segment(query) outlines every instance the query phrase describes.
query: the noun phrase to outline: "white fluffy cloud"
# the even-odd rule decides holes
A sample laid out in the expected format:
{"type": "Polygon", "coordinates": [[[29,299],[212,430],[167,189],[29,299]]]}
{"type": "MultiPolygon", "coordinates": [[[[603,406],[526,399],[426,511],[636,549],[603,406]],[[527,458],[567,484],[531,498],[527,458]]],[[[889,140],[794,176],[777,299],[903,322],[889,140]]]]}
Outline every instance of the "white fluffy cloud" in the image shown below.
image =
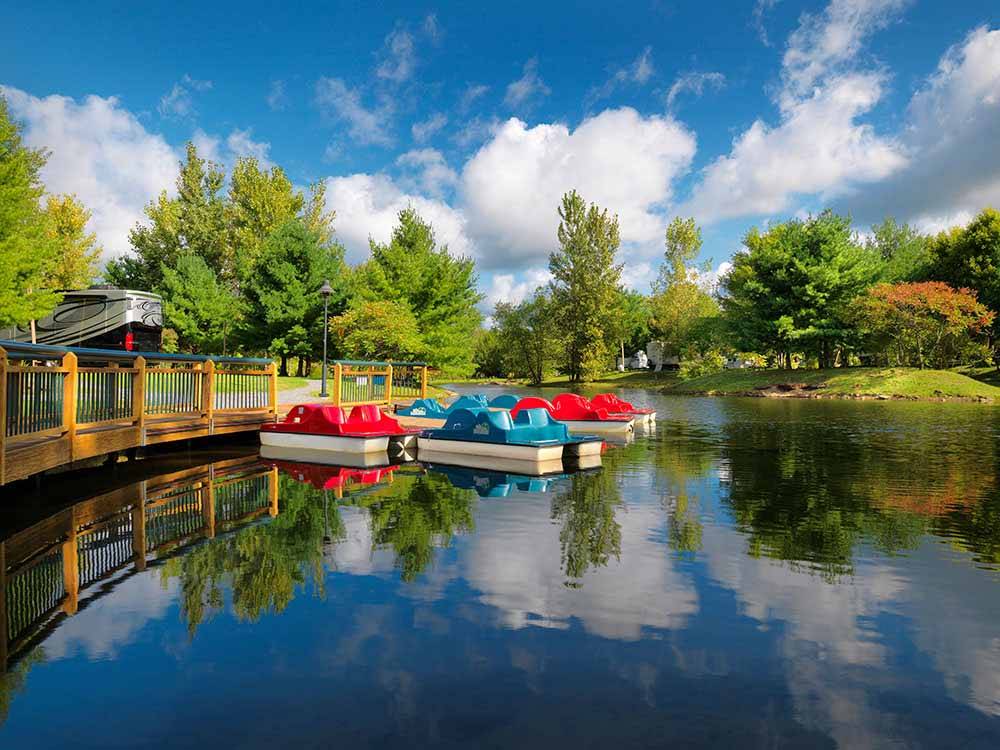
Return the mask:
{"type": "Polygon", "coordinates": [[[423,193],[437,197],[458,183],[458,175],[447,163],[442,153],[434,149],[417,149],[406,152],[396,159],[396,164],[404,170],[404,178],[408,184],[403,186],[413,185],[423,193]]]}
{"type": "Polygon", "coordinates": [[[485,249],[484,264],[499,268],[538,263],[554,248],[557,209],[563,193],[575,188],[589,201],[595,202],[619,215],[623,242],[640,244],[658,240],[664,225],[662,208],[672,197],[672,182],[687,169],[695,151],[695,136],[671,118],[664,116],[644,117],[631,108],[605,111],[582,122],[574,131],[561,124],[542,124],[530,127],[516,118],[509,119],[465,165],[462,175],[461,195],[471,232],[485,249]]]}
{"type": "Polygon", "coordinates": [[[68,97],[55,95],[39,98],[12,87],[0,87],[0,91],[7,99],[15,117],[25,124],[25,142],[30,146],[47,148],[52,152],[41,177],[50,193],[74,193],[92,212],[91,228],[95,231],[109,258],[126,250],[128,230],[141,218],[144,205],[163,190],[172,190],[178,170],[178,156],[160,135],[150,133],[115,97],[88,96],[80,102],[68,97]]]}
{"type": "Polygon", "coordinates": [[[842,202],[858,221],[869,222],[890,214],[913,222],[928,231],[966,222],[981,208],[988,205],[1000,206],[1000,46],[1000,30],[980,26],[943,55],[935,71],[911,100],[900,140],[910,159],[907,167],[881,183],[861,188],[842,202]]]}
{"type": "Polygon", "coordinates": [[[369,237],[381,242],[388,241],[400,211],[411,205],[424,219],[433,225],[438,243],[448,245],[451,252],[456,255],[471,254],[473,249],[466,233],[466,222],[461,213],[442,201],[428,198],[418,194],[406,192],[390,178],[384,175],[356,174],[344,177],[327,178],[326,208],[336,211],[336,228],[338,236],[347,249],[349,262],[359,263],[367,257],[369,237]]]}
{"type": "Polygon", "coordinates": [[[888,24],[910,0],[832,0],[822,13],[803,15],[798,28],[791,34],[783,60],[783,75],[787,88],[787,95],[796,96],[808,94],[817,82],[857,56],[866,37],[888,24]]]}
{"type": "Polygon", "coordinates": [[[850,191],[859,184],[880,181],[907,164],[907,157],[898,140],[879,135],[871,125],[859,121],[882,99],[885,86],[884,73],[852,69],[866,36],[889,23],[907,0],[833,0],[822,13],[803,15],[796,30],[790,35],[782,63],[782,86],[776,96],[781,122],[773,127],[760,118],[734,140],[731,152],[716,159],[704,171],[689,200],[678,212],[692,214],[705,223],[733,217],[776,213],[794,209],[794,201],[805,195],[818,195],[827,200],[850,191]]]}
{"type": "Polygon", "coordinates": [[[548,283],[552,277],[547,268],[541,267],[523,269],[519,274],[506,273],[494,274],[486,291],[483,303],[485,309],[492,310],[498,302],[507,302],[513,304],[518,304],[533,293],[537,288],[548,283]]]}
{"type": "Polygon", "coordinates": [[[797,196],[808,194],[834,195],[846,191],[852,183],[883,179],[907,162],[899,143],[878,135],[870,125],[858,122],[858,118],[872,108],[882,96],[883,80],[879,74],[850,74],[831,81],[808,98],[788,103],[779,126],[771,127],[759,119],[735,140],[730,153],[717,159],[706,168],[688,203],[678,212],[697,216],[702,222],[740,216],[766,214],[788,210],[797,196]]]}

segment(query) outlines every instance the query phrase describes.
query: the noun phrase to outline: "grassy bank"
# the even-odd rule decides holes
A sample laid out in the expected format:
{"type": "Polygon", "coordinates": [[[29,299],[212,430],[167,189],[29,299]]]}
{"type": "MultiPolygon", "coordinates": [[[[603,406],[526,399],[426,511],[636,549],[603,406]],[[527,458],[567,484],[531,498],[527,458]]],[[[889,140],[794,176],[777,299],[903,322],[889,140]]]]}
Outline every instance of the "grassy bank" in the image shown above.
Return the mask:
{"type": "Polygon", "coordinates": [[[995,402],[1000,396],[1000,388],[954,371],[942,370],[923,370],[908,368],[839,368],[820,370],[730,370],[685,381],[677,381],[665,389],[666,393],[689,394],[769,396],[776,397],[855,398],[880,398],[922,400],[959,400],[995,402]]]}

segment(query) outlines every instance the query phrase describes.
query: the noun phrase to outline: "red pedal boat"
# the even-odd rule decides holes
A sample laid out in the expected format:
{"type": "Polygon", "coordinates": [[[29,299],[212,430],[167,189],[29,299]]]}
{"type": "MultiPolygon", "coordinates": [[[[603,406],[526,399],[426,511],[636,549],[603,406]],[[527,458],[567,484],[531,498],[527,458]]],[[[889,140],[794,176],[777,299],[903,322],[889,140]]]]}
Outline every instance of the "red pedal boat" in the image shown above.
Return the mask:
{"type": "Polygon", "coordinates": [[[308,450],[323,450],[341,453],[364,454],[387,451],[391,440],[405,448],[414,442],[419,431],[406,429],[395,420],[385,415],[374,405],[355,406],[348,415],[343,408],[324,404],[307,404],[294,407],[281,422],[261,425],[260,439],[263,446],[308,450]]]}
{"type": "Polygon", "coordinates": [[[531,396],[522,398],[511,411],[512,416],[523,410],[533,408],[546,409],[552,418],[567,425],[570,431],[576,433],[612,433],[620,435],[628,435],[634,430],[634,419],[630,415],[609,413],[607,409],[594,407],[584,398],[576,394],[564,393],[557,396],[550,402],[543,398],[531,396]]]}
{"type": "Polygon", "coordinates": [[[589,401],[594,408],[604,408],[611,414],[622,414],[632,416],[637,423],[652,424],[656,419],[656,411],[652,409],[637,408],[630,402],[620,399],[617,395],[610,393],[603,393],[595,396],[589,401]]]}

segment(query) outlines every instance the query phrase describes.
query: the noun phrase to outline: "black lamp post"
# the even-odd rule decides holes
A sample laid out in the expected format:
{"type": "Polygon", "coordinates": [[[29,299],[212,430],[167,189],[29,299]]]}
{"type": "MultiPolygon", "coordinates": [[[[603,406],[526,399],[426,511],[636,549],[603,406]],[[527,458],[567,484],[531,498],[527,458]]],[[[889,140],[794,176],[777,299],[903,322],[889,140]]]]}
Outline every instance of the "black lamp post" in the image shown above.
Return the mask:
{"type": "Polygon", "coordinates": [[[324,304],[323,344],[322,379],[320,398],[326,398],[328,394],[327,391],[327,350],[328,328],[328,300],[333,290],[328,280],[325,280],[323,285],[318,292],[323,296],[324,304]]]}

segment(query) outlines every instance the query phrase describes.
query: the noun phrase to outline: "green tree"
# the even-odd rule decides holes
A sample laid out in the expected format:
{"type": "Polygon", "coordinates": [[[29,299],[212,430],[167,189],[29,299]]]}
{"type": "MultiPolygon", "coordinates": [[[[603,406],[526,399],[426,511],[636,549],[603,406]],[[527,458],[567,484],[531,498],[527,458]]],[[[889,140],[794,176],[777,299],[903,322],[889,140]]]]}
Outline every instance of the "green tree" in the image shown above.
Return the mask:
{"type": "Polygon", "coordinates": [[[147,290],[160,288],[164,267],[174,267],[181,255],[196,254],[220,277],[229,279],[232,275],[226,201],[223,192],[225,177],[222,167],[198,156],[196,147],[190,141],[186,147],[186,159],[181,164],[176,184],[178,197],[172,198],[164,191],[144,209],[149,224],[139,224],[130,231],[129,238],[132,252],[110,262],[105,271],[105,279],[118,286],[147,290]]]}
{"type": "Polygon", "coordinates": [[[847,304],[874,282],[878,272],[877,259],[855,241],[848,218],[826,212],[805,220],[793,220],[771,226],[765,233],[752,228],[743,241],[748,251],[734,255],[732,268],[725,278],[722,303],[736,348],[743,351],[772,352],[783,366],[790,366],[792,352],[804,352],[816,356],[821,367],[834,366],[839,352],[855,342],[856,330],[846,318],[847,304]]]}
{"type": "Polygon", "coordinates": [[[237,278],[243,284],[255,270],[264,244],[269,236],[287,221],[299,217],[309,229],[315,233],[320,245],[331,245],[333,214],[323,214],[324,190],[323,182],[312,187],[308,203],[305,195],[296,189],[280,167],[276,166],[264,170],[254,157],[242,157],[233,166],[228,197],[228,217],[231,240],[232,267],[237,278]]]}
{"type": "Polygon", "coordinates": [[[281,373],[287,375],[287,361],[290,356],[300,356],[300,376],[304,369],[303,361],[311,354],[315,356],[318,337],[312,331],[322,332],[323,299],[318,291],[327,278],[336,289],[329,302],[333,315],[341,310],[346,300],[342,247],[335,245],[322,245],[318,234],[310,229],[298,218],[286,222],[269,236],[262,247],[257,269],[242,290],[248,308],[241,336],[249,349],[264,349],[281,357],[281,373]]]}
{"type": "Polygon", "coordinates": [[[662,347],[663,355],[690,360],[699,359],[717,344],[716,338],[720,309],[716,300],[699,282],[698,276],[692,265],[701,249],[701,232],[693,218],[684,219],[674,218],[666,230],[664,260],[661,266],[650,303],[651,315],[650,330],[662,347]]]}
{"type": "MultiPolygon", "coordinates": [[[[956,227],[937,235],[931,242],[931,260],[930,278],[946,282],[955,288],[966,288],[974,290],[977,294],[979,301],[995,312],[1000,312],[1000,211],[990,208],[982,210],[966,227],[956,227]]],[[[993,333],[996,338],[997,329],[994,324],[993,333]]]]}
{"type": "Polygon", "coordinates": [[[475,377],[498,378],[506,377],[510,374],[507,362],[507,355],[502,337],[496,327],[486,329],[480,329],[475,336],[473,344],[473,360],[475,367],[474,373],[475,377]]]}
{"type": "Polygon", "coordinates": [[[176,331],[178,338],[178,346],[185,351],[208,354],[227,353],[232,334],[240,322],[241,303],[239,298],[219,280],[216,274],[200,256],[187,254],[178,258],[175,269],[168,266],[163,267],[161,285],[157,290],[164,298],[165,324],[176,331]]]}
{"type": "Polygon", "coordinates": [[[46,284],[58,258],[59,244],[48,230],[49,224],[39,202],[45,190],[39,174],[47,159],[45,150],[28,148],[22,142],[20,125],[11,118],[6,100],[0,96],[0,327],[20,325],[45,316],[55,308],[61,298],[46,284]]]}
{"type": "Polygon", "coordinates": [[[483,297],[478,293],[474,262],[471,258],[456,258],[449,253],[447,246],[437,247],[432,226],[423,220],[413,208],[406,208],[400,212],[389,243],[370,242],[371,257],[358,271],[356,287],[359,295],[368,300],[386,300],[405,303],[416,318],[419,334],[425,345],[425,353],[431,365],[460,374],[469,374],[473,370],[471,340],[483,319],[476,306],[483,297]]]}
{"type": "Polygon", "coordinates": [[[98,267],[102,249],[97,243],[95,234],[85,231],[92,214],[72,195],[49,195],[46,200],[45,211],[49,224],[48,232],[58,245],[58,254],[54,265],[49,274],[47,286],[57,289],[80,289],[91,285],[98,274],[98,267]]]}
{"type": "Polygon", "coordinates": [[[622,266],[615,263],[615,256],[620,243],[618,219],[593,204],[589,206],[575,190],[564,195],[559,211],[560,222],[557,234],[560,248],[549,256],[549,269],[553,277],[550,285],[556,320],[564,341],[563,368],[573,382],[596,377],[607,367],[609,358],[609,339],[614,333],[615,304],[619,288],[622,266]]]}
{"type": "Polygon", "coordinates": [[[416,318],[404,302],[388,300],[380,301],[358,300],[353,301],[347,310],[331,319],[330,328],[336,342],[335,347],[343,356],[349,359],[403,361],[412,360],[422,355],[425,346],[419,334],[416,318]]]}
{"type": "MultiPolygon", "coordinates": [[[[551,518],[562,522],[559,536],[561,552],[561,562],[565,575],[572,579],[580,579],[588,569],[606,566],[612,556],[618,560],[621,550],[621,527],[615,516],[616,510],[622,502],[613,467],[609,466],[598,472],[580,472],[572,475],[567,488],[554,497],[551,506],[551,518]]],[[[580,585],[575,580],[565,584],[574,587],[580,585]]]]}
{"type": "Polygon", "coordinates": [[[879,276],[881,281],[888,283],[919,281],[927,277],[930,263],[930,239],[907,224],[899,224],[890,217],[878,224],[871,227],[871,234],[864,244],[868,250],[878,256],[883,262],[879,276]]]}
{"type": "Polygon", "coordinates": [[[619,348],[624,350],[626,357],[645,349],[650,339],[650,324],[652,316],[652,311],[649,298],[638,292],[620,287],[618,291],[613,326],[613,337],[619,344],[619,348]]]}
{"type": "Polygon", "coordinates": [[[495,328],[504,356],[507,371],[515,377],[526,378],[533,384],[538,385],[543,381],[546,373],[550,371],[559,353],[559,331],[551,298],[540,289],[529,298],[516,305],[501,302],[497,304],[494,314],[495,328]]]}
{"type": "Polygon", "coordinates": [[[693,218],[675,217],[668,226],[665,232],[665,261],[661,267],[656,285],[661,289],[668,287],[674,283],[690,281],[690,268],[696,259],[702,245],[701,231],[693,218]]]}

